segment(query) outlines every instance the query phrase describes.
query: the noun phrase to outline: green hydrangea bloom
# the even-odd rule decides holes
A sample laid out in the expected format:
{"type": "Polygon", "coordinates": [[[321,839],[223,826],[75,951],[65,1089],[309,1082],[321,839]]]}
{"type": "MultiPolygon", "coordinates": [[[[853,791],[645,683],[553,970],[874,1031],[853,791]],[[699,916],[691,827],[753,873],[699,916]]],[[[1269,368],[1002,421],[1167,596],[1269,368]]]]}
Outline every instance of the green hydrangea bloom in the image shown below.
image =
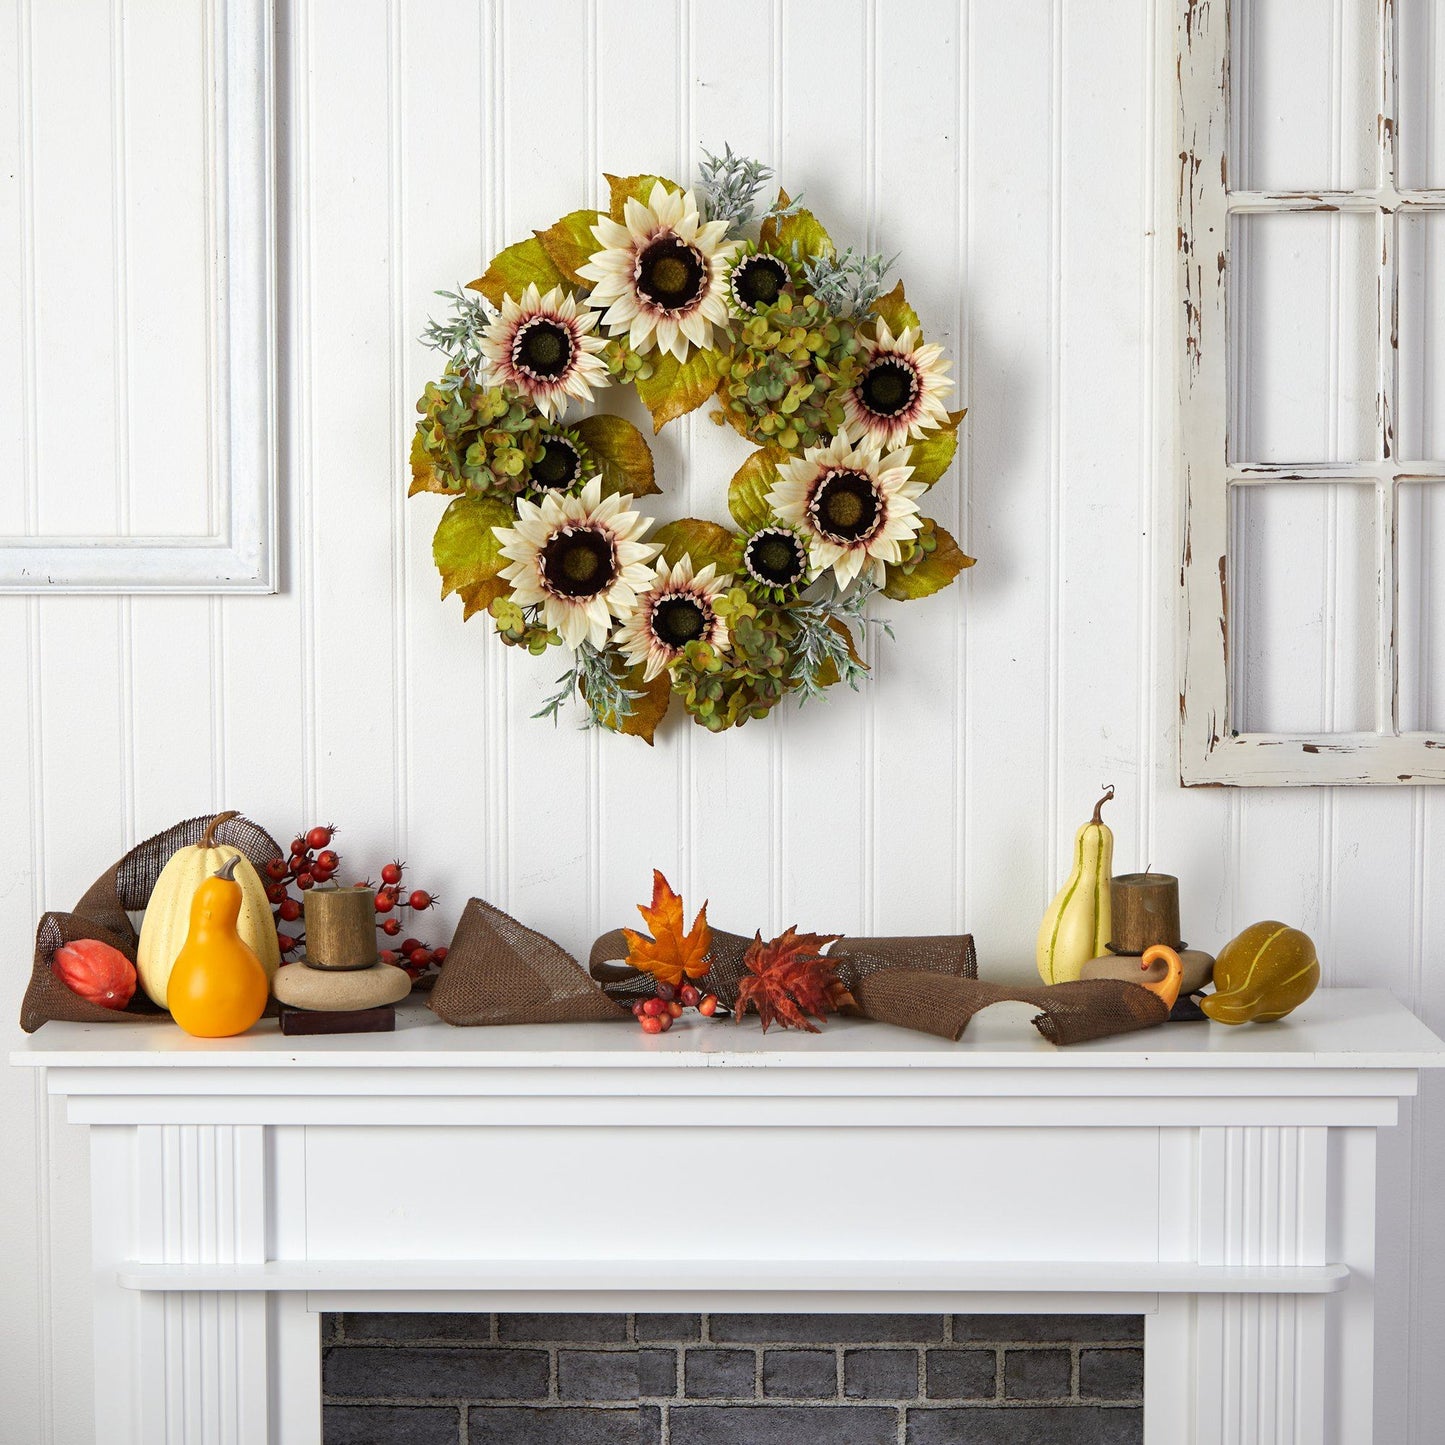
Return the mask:
{"type": "Polygon", "coordinates": [[[688,713],[711,731],[719,732],[766,715],[788,691],[791,659],[783,638],[785,619],[778,610],[757,605],[742,588],[734,588],[714,601],[717,611],[728,619],[731,645],[725,654],[706,642],[689,642],[682,657],[672,665],[672,686],[688,713]]]}
{"type": "Polygon", "coordinates": [[[845,417],[843,398],[858,378],[860,344],[853,321],[832,315],[820,301],[810,296],[799,298],[785,292],[774,305],[758,305],[754,315],[737,325],[738,340],[718,394],[728,419],[740,432],[759,445],[774,445],[792,453],[819,443],[842,429],[845,417]]]}
{"type": "Polygon", "coordinates": [[[655,369],[653,353],[642,354],[632,350],[625,335],[609,338],[601,355],[606,364],[610,380],[617,384],[634,384],[638,381],[650,379],[655,369]]]}
{"type": "Polygon", "coordinates": [[[476,387],[450,367],[440,382],[428,383],[416,407],[420,415],[411,451],[413,491],[515,495],[527,490],[529,469],[540,454],[548,428],[541,416],[521,399],[499,387],[476,387]]]}
{"type": "Polygon", "coordinates": [[[533,655],[541,655],[551,646],[562,644],[560,635],[537,621],[537,609],[524,609],[508,595],[494,599],[489,609],[495,623],[498,636],[506,645],[524,647],[533,655]]]}

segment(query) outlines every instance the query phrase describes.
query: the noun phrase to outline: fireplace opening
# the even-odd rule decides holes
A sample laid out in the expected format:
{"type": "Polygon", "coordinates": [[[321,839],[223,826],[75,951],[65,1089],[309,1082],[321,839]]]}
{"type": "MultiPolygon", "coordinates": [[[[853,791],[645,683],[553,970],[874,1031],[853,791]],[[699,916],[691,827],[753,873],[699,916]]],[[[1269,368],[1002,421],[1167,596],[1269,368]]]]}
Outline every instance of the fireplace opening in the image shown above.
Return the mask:
{"type": "Polygon", "coordinates": [[[347,1314],[323,1317],[324,1445],[1052,1445],[1139,1445],[1143,1438],[1143,1321],[1141,1316],[780,1314],[347,1314]]]}

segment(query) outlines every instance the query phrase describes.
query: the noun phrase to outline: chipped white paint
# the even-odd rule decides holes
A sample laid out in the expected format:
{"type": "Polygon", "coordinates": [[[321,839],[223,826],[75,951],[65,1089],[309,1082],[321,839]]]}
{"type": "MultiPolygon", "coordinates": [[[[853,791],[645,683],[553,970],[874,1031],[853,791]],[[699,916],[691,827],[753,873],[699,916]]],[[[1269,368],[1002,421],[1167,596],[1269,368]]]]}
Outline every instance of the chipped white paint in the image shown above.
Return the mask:
{"type": "Polygon", "coordinates": [[[1445,782],[1445,732],[1402,732],[1400,714],[1399,486],[1445,476],[1445,460],[1401,461],[1394,434],[1400,383],[1397,254],[1400,216],[1445,214],[1445,190],[1399,189],[1395,0],[1380,0],[1375,24],[1377,129],[1374,184],[1368,188],[1284,191],[1231,190],[1228,157],[1248,150],[1249,137],[1232,138],[1231,22],[1249,9],[1243,0],[1180,0],[1177,35],[1179,330],[1177,360],[1180,409],[1177,458],[1183,504],[1178,645],[1180,768],[1186,785],[1412,784],[1445,782]],[[1375,454],[1372,460],[1322,463],[1231,461],[1231,322],[1230,287],[1242,284],[1231,244],[1231,217],[1313,212],[1363,214],[1375,220],[1375,454]],[[1373,729],[1335,732],[1245,731],[1230,654],[1240,602],[1231,534],[1230,488],[1344,481],[1365,482],[1374,488],[1373,729]]]}

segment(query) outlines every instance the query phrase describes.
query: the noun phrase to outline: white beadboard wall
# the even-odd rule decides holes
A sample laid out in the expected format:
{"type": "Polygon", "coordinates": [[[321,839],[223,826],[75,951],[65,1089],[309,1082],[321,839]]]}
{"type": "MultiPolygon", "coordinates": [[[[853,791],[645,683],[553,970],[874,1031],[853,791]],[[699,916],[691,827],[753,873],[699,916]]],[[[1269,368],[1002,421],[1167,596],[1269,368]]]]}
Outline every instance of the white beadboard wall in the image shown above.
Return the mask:
{"type": "MultiPolygon", "coordinates": [[[[1118,865],[1178,872],[1188,938],[1209,948],[1262,916],[1297,922],[1318,940],[1329,983],[1387,986],[1436,1028],[1445,1028],[1445,790],[1182,791],[1177,784],[1173,658],[1176,501],[1171,473],[1172,187],[1170,8],[1156,0],[729,0],[289,0],[279,14],[283,587],[274,598],[0,597],[0,932],[10,943],[0,1045],[11,1045],[36,915],[69,902],[125,846],[183,815],[236,805],[283,832],[303,821],[339,821],[342,853],[369,868],[398,851],[444,896],[440,936],[469,892],[482,894],[577,948],[628,916],[656,864],[725,926],[886,931],[973,930],[987,973],[1027,975],[1036,923],[1102,782],[1114,782],[1118,865]],[[559,666],[509,654],[439,597],[428,548],[439,504],[405,499],[412,401],[436,363],[415,342],[436,287],[470,279],[498,246],[601,194],[601,171],[689,173],[699,147],[728,141],[773,163],[847,242],[894,252],[931,336],[948,344],[971,419],[959,467],[929,503],[980,564],[942,597],[892,611],[898,642],[875,650],[872,686],[719,738],[670,725],[654,748],[529,719],[559,666]]],[[[91,1438],[84,1136],[50,1107],[37,1073],[0,1069],[6,1252],[0,1279],[0,1440],[6,1445],[80,1445],[91,1438]]],[[[1445,1193],[1445,1090],[1430,1083],[1389,1143],[1384,1179],[1379,1440],[1430,1445],[1445,1414],[1445,1379],[1434,1363],[1445,1319],[1440,1200],[1445,1193]]],[[[1,353],[36,300],[13,257],[17,176],[44,165],[53,134],[28,125],[24,41],[53,0],[0,0],[1,353]]],[[[669,429],[655,447],[671,514],[718,514],[741,444],[699,415],[669,429]]],[[[9,397],[0,490],[8,516],[31,516],[40,488],[85,487],[91,462],[110,496],[113,438],[62,475],[33,466],[42,413],[9,397]]],[[[1319,549],[1346,547],[1343,516],[1315,541],[1271,554],[1270,573],[1332,649],[1338,628],[1319,549]]],[[[166,0],[87,0],[97,19],[164,13],[166,0]]],[[[1318,651],[1280,659],[1319,697],[1318,651]]],[[[99,174],[93,207],[102,218],[123,176],[99,174]]],[[[151,417],[174,398],[141,390],[128,404],[151,417]]]]}

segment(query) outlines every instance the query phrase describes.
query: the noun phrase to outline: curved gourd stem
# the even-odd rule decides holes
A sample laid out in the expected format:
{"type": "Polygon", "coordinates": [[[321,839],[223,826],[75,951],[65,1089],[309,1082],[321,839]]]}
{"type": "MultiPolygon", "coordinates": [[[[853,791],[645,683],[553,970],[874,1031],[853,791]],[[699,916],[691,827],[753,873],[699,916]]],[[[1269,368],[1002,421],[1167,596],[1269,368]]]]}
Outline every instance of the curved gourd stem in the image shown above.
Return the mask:
{"type": "Polygon", "coordinates": [[[1102,825],[1102,809],[1105,804],[1113,799],[1115,795],[1115,789],[1113,785],[1107,785],[1103,795],[1095,805],[1091,821],[1092,825],[1102,825]]]}
{"type": "Polygon", "coordinates": [[[197,846],[204,849],[208,849],[216,846],[215,834],[223,824],[241,815],[236,811],[232,810],[218,814],[211,820],[197,846]]]}
{"type": "Polygon", "coordinates": [[[1166,1009],[1172,1011],[1181,990],[1183,971],[1182,960],[1177,952],[1166,945],[1157,944],[1145,951],[1141,958],[1141,969],[1146,970],[1156,961],[1165,960],[1168,969],[1165,978],[1157,982],[1143,982],[1142,986],[1155,994],[1164,1002],[1166,1009]]]}
{"type": "Polygon", "coordinates": [[[235,882],[234,876],[235,870],[241,859],[241,854],[236,854],[225,861],[222,865],[212,876],[215,878],[235,882]]]}

